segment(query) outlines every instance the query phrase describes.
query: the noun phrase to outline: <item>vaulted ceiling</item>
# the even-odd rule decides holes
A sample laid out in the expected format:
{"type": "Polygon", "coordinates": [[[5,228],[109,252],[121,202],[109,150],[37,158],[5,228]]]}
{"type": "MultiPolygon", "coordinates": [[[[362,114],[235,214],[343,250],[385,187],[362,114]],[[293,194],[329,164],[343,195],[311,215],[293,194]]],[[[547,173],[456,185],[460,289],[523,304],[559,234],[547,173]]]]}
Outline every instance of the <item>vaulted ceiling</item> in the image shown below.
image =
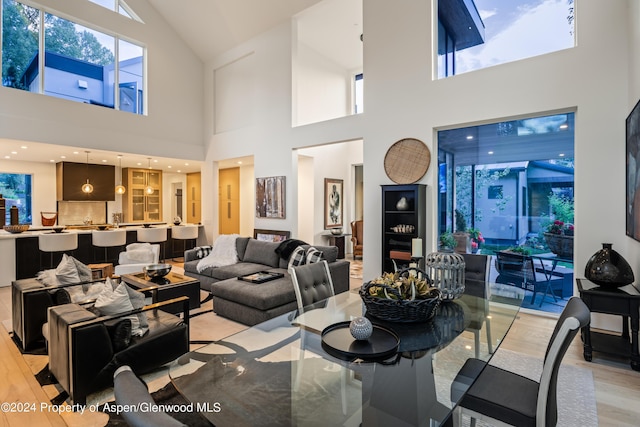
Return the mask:
{"type": "Polygon", "coordinates": [[[190,0],[186,1],[148,0],[202,60],[206,61],[255,36],[288,20],[296,14],[321,1],[319,0],[190,0]]]}

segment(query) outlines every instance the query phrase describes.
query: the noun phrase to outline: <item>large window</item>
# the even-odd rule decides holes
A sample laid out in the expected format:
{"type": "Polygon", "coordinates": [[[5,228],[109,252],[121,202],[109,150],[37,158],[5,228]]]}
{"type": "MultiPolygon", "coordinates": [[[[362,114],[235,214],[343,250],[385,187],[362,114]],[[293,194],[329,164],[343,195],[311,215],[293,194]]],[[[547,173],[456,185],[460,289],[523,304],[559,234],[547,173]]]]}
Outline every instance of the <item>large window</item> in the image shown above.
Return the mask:
{"type": "Polygon", "coordinates": [[[143,96],[144,92],[144,48],[136,44],[43,11],[24,5],[13,0],[3,0],[3,21],[2,82],[4,86],[95,105],[118,109],[138,114],[144,114],[143,96]],[[44,37],[44,55],[39,55],[38,42],[40,36],[44,37]]]}
{"type": "Polygon", "coordinates": [[[469,228],[480,230],[485,240],[484,250],[489,253],[513,246],[527,246],[534,251],[549,251],[542,234],[555,219],[573,223],[574,151],[574,113],[567,113],[442,131],[438,132],[439,186],[439,232],[457,231],[459,219],[469,228]]]}
{"type": "Polygon", "coordinates": [[[32,202],[31,198],[32,176],[27,174],[0,173],[0,193],[5,200],[6,214],[5,223],[10,224],[10,208],[14,206],[18,207],[19,219],[19,224],[32,224],[32,202]]]}
{"type": "MultiPolygon", "coordinates": [[[[554,287],[561,281],[563,286],[562,297],[572,291],[573,264],[569,253],[573,253],[574,191],[574,113],[566,113],[446,130],[438,132],[438,160],[439,168],[438,221],[439,233],[461,232],[469,235],[471,251],[492,256],[505,250],[528,254],[540,269],[542,260],[554,269],[554,287]]],[[[553,311],[562,307],[565,300],[541,296],[533,306],[534,295],[527,299],[531,308],[553,311]]],[[[506,284],[513,283],[496,268],[492,272],[491,281],[506,284]]],[[[544,274],[540,273],[540,280],[544,282],[544,274]]]]}
{"type": "Polygon", "coordinates": [[[438,32],[438,79],[492,66],[570,48],[575,46],[574,29],[574,0],[438,0],[439,27],[438,32]]]}

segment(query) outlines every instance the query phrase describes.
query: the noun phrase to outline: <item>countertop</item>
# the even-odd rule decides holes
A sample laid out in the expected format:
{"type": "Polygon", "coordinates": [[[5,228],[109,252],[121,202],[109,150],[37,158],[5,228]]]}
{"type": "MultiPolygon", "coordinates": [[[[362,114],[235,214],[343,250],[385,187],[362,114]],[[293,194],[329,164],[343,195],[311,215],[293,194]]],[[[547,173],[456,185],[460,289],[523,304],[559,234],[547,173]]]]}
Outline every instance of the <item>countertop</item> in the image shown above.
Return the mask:
{"type": "MultiPolygon", "coordinates": [[[[32,237],[45,233],[49,233],[59,226],[52,227],[36,226],[34,227],[30,227],[27,231],[20,233],[11,233],[0,229],[0,239],[10,239],[32,237]]],[[[94,225],[70,225],[65,228],[64,232],[74,232],[80,234],[89,234],[94,230],[98,230],[98,224],[94,225]]],[[[145,227],[139,223],[120,223],[119,228],[131,229],[132,230],[145,227]]],[[[170,228],[176,226],[172,224],[162,223],[152,223],[152,227],[163,227],[170,228]]],[[[105,225],[113,229],[113,224],[100,224],[105,225]]],[[[188,225],[201,225],[197,224],[181,224],[177,226],[188,225]]]]}

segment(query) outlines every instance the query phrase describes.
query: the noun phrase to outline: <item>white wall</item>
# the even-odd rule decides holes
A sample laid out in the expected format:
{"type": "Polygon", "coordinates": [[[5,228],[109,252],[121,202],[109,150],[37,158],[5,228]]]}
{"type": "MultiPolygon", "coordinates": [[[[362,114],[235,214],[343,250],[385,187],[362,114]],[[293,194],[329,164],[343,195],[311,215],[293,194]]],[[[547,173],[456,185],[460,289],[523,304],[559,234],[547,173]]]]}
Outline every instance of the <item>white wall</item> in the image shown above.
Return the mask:
{"type": "MultiPolygon", "coordinates": [[[[640,80],[631,81],[637,96],[628,95],[630,70],[637,76],[637,59],[630,65],[627,58],[635,56],[628,43],[629,19],[633,19],[633,47],[638,47],[638,6],[633,2],[633,18],[628,17],[629,1],[605,2],[582,0],[576,1],[577,47],[566,50],[435,81],[430,78],[434,73],[430,47],[434,43],[431,23],[436,20],[429,1],[409,0],[393,3],[383,0],[364,1],[364,60],[366,113],[295,128],[290,127],[291,107],[291,32],[288,25],[282,25],[206,63],[207,74],[220,65],[253,51],[256,61],[255,76],[259,89],[255,105],[259,118],[251,126],[222,134],[207,133],[208,159],[229,158],[254,152],[256,176],[285,175],[290,179],[292,168],[288,161],[291,149],[364,137],[365,192],[364,197],[365,227],[364,278],[380,274],[380,185],[393,183],[384,175],[383,160],[387,149],[397,140],[407,137],[422,139],[432,151],[432,166],[420,182],[428,185],[427,200],[429,239],[426,250],[435,249],[437,172],[434,140],[437,129],[484,123],[527,115],[567,111],[576,111],[576,228],[575,247],[576,272],[580,272],[590,255],[600,248],[602,242],[610,242],[630,259],[635,270],[640,272],[640,243],[626,237],[624,220],[625,118],[639,93],[640,80]],[[606,227],[602,227],[602,218],[611,218],[606,227]]],[[[273,225],[274,220],[261,224],[261,228],[296,228],[297,215],[288,215],[283,224],[273,225]]],[[[206,117],[211,117],[215,95],[210,84],[206,89],[206,117]]],[[[292,194],[287,188],[288,201],[292,194]]]]}
{"type": "Polygon", "coordinates": [[[146,0],[131,0],[127,2],[143,20],[144,24],[128,19],[92,3],[72,0],[41,0],[37,2],[48,10],[79,21],[91,22],[98,27],[118,33],[145,46],[147,50],[148,99],[145,105],[148,115],[142,116],[8,88],[0,87],[0,138],[5,138],[130,153],[201,160],[204,149],[203,144],[202,88],[203,76],[203,64],[190,49],[146,0]]]}
{"type": "Polygon", "coordinates": [[[348,102],[351,98],[350,94],[351,88],[349,71],[315,51],[309,46],[299,43],[297,47],[297,54],[295,55],[293,76],[294,94],[293,110],[294,114],[292,122],[294,126],[318,122],[345,116],[352,112],[348,102]]]}
{"type": "Polygon", "coordinates": [[[255,178],[253,165],[240,166],[240,236],[253,236],[255,212],[255,178]]]}

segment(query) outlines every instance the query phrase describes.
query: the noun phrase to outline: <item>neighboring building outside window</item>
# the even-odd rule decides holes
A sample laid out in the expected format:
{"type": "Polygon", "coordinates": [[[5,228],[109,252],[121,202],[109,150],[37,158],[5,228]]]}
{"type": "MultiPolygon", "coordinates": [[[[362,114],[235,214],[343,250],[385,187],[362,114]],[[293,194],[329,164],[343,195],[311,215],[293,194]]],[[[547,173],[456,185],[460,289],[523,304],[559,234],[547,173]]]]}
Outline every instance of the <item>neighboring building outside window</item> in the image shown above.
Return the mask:
{"type": "Polygon", "coordinates": [[[144,91],[144,48],[135,44],[56,16],[50,13],[44,13],[41,19],[41,11],[11,0],[3,0],[3,65],[2,84],[6,86],[89,104],[118,109],[138,114],[145,114],[143,99],[144,91]],[[39,74],[41,57],[38,51],[38,39],[42,21],[45,29],[44,76],[39,74]],[[116,43],[118,43],[118,58],[116,58],[116,43]]]}
{"type": "Polygon", "coordinates": [[[437,78],[439,79],[500,64],[519,60],[574,47],[575,43],[574,31],[575,25],[574,0],[437,0],[438,4],[438,45],[437,78]]]}

